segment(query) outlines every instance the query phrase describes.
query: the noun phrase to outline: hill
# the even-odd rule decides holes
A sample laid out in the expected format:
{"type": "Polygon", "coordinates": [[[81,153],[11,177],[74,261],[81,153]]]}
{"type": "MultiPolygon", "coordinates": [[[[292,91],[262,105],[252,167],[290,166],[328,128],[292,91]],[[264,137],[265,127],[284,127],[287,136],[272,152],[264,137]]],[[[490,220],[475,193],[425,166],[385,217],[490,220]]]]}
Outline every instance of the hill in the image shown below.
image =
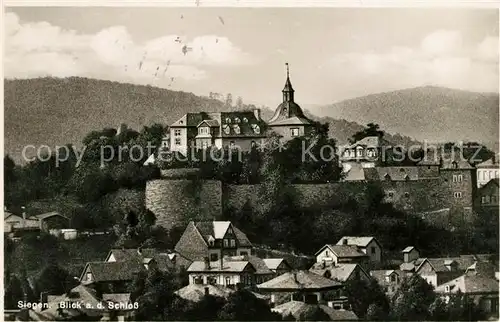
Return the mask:
{"type": "MultiPolygon", "coordinates": [[[[18,162],[22,162],[21,157],[23,147],[29,145],[39,146],[44,145],[52,146],[70,143],[78,145],[86,134],[93,130],[109,127],[116,127],[123,122],[136,129],[155,123],[171,124],[187,112],[212,111],[223,111],[227,109],[221,101],[184,92],[153,87],[76,77],[64,78],[43,78],[20,80],[6,80],[4,86],[5,132],[5,153],[9,154],[18,162]]],[[[403,133],[422,140],[427,138],[450,141],[461,135],[466,138],[491,139],[498,137],[498,124],[494,116],[493,105],[498,106],[498,96],[426,87],[366,96],[323,107],[313,106],[307,113],[312,119],[330,123],[330,135],[338,140],[340,144],[346,143],[349,137],[370,122],[380,123],[382,129],[387,130],[386,138],[396,144],[406,144],[413,141],[410,137],[392,133],[403,133]],[[435,106],[454,106],[452,111],[442,109],[437,111],[435,106]],[[471,111],[478,111],[478,115],[473,118],[471,111]]],[[[275,107],[262,110],[263,119],[270,119],[275,107]]]]}
{"type": "Polygon", "coordinates": [[[325,106],[309,106],[310,111],[316,115],[329,117],[335,119],[343,119],[363,124],[370,122],[378,123],[382,129],[395,133],[403,133],[420,141],[441,142],[466,140],[481,142],[492,148],[498,149],[499,123],[499,93],[479,93],[432,86],[426,86],[369,95],[343,101],[325,106]]]}

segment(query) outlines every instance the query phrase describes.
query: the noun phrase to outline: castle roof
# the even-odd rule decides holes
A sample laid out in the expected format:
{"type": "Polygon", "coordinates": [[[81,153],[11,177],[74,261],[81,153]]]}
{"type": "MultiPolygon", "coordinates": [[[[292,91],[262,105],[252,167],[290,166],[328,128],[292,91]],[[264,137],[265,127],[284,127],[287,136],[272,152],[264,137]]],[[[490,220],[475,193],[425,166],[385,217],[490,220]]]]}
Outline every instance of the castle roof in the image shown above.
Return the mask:
{"type": "Polygon", "coordinates": [[[288,272],[256,286],[260,289],[283,291],[288,291],[305,290],[312,291],[333,289],[341,286],[342,284],[338,282],[308,271],[300,270],[301,271],[288,272]]]}
{"type": "Polygon", "coordinates": [[[489,159],[476,165],[476,168],[499,168],[499,160],[495,158],[490,158],[492,159],[489,159]]]}
{"type": "Polygon", "coordinates": [[[363,169],[365,176],[366,180],[373,181],[382,181],[386,180],[395,181],[414,181],[419,179],[418,174],[418,167],[409,166],[399,167],[383,167],[365,168],[363,169]]]}

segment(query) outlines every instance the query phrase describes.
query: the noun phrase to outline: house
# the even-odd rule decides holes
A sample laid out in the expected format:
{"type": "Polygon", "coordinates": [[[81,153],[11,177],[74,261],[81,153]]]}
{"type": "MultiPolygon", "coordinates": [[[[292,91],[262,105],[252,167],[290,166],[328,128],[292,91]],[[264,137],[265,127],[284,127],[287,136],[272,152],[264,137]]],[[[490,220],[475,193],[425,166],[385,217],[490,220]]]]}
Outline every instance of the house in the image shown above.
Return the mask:
{"type": "Polygon", "coordinates": [[[500,183],[498,178],[494,178],[489,181],[481,186],[481,187],[477,189],[476,200],[476,205],[481,208],[485,209],[492,209],[497,210],[499,206],[499,187],[500,183]]]}
{"type": "Polygon", "coordinates": [[[435,292],[441,295],[445,300],[449,300],[451,295],[459,293],[463,294],[466,298],[471,299],[478,305],[479,305],[483,312],[487,313],[490,317],[494,317],[498,318],[499,314],[498,310],[499,296],[498,280],[495,277],[495,272],[498,268],[488,263],[480,262],[474,264],[462,275],[456,278],[436,287],[435,292]]]}
{"type": "Polygon", "coordinates": [[[50,212],[31,216],[27,216],[26,212],[23,212],[22,217],[8,212],[4,212],[4,222],[5,232],[24,231],[30,230],[37,231],[41,231],[53,233],[69,227],[69,219],[57,212],[50,212]]]}
{"type": "Polygon", "coordinates": [[[360,265],[355,263],[348,263],[335,265],[332,263],[327,264],[325,261],[321,263],[316,263],[308,270],[311,272],[342,283],[353,280],[360,279],[365,281],[369,281],[370,277],[360,265]]]}
{"type": "Polygon", "coordinates": [[[440,285],[450,280],[459,276],[464,272],[459,269],[458,262],[452,259],[440,258],[424,258],[421,262],[419,266],[415,270],[415,274],[419,275],[424,279],[431,285],[435,287],[440,285]]]}
{"type": "Polygon", "coordinates": [[[263,260],[267,267],[277,276],[285,273],[292,270],[292,268],[290,264],[283,258],[265,258],[263,260]]]}
{"type": "Polygon", "coordinates": [[[341,283],[311,272],[302,270],[285,273],[266,282],[256,285],[260,292],[271,293],[271,302],[276,303],[276,296],[280,294],[291,294],[291,301],[297,300],[309,303],[318,303],[322,302],[325,293],[331,290],[339,290],[343,287],[341,283]]]}
{"type": "Polygon", "coordinates": [[[91,262],[87,263],[79,279],[81,284],[95,289],[99,294],[108,293],[125,293],[130,290],[128,289],[129,285],[141,271],[145,271],[146,269],[143,263],[134,259],[128,261],[114,262],[91,262]]]}
{"type": "Polygon", "coordinates": [[[120,262],[134,260],[143,263],[146,269],[156,265],[156,268],[162,271],[174,271],[185,270],[190,266],[192,262],[176,252],[166,252],[151,248],[139,248],[137,249],[111,249],[104,262],[120,262]]]}
{"type": "Polygon", "coordinates": [[[237,284],[241,284],[244,286],[250,286],[255,285],[255,276],[256,270],[249,261],[241,260],[232,260],[222,259],[215,261],[210,261],[207,256],[204,261],[194,261],[187,270],[189,277],[189,284],[204,285],[210,284],[223,286],[231,288],[235,288],[237,284]]]}
{"type": "MultiPolygon", "coordinates": [[[[254,275],[256,284],[262,283],[273,278],[277,276],[275,271],[271,270],[266,263],[265,260],[253,255],[246,255],[242,256],[223,257],[225,261],[248,261],[255,269],[254,275]]],[[[290,270],[292,269],[288,269],[288,271],[290,270]]]]}
{"type": "Polygon", "coordinates": [[[337,265],[341,263],[355,263],[362,264],[366,263],[369,258],[370,257],[355,245],[338,245],[326,244],[315,254],[317,263],[321,263],[324,261],[329,264],[337,265]]]}
{"type": "Polygon", "coordinates": [[[386,294],[390,296],[396,292],[402,280],[406,275],[405,273],[399,270],[370,270],[370,276],[377,281],[377,283],[385,290],[386,294]]]}
{"type": "Polygon", "coordinates": [[[290,79],[288,62],[287,64],[286,62],[287,76],[284,87],[282,91],[282,95],[283,99],[276,109],[274,114],[269,121],[267,125],[269,130],[278,134],[283,141],[287,141],[299,137],[308,135],[312,130],[314,126],[314,122],[304,115],[303,111],[299,105],[295,102],[294,95],[295,90],[293,88],[290,79]]]}
{"type": "Polygon", "coordinates": [[[410,263],[419,258],[420,256],[418,249],[413,246],[408,246],[402,251],[403,255],[403,263],[410,263]]]}
{"type": "Polygon", "coordinates": [[[212,112],[188,113],[186,114],[170,126],[170,152],[178,152],[188,156],[188,152],[211,147],[215,147],[220,149],[227,148],[237,148],[243,151],[249,151],[254,147],[262,143],[265,137],[265,123],[261,118],[259,109],[246,111],[212,112]]]}
{"type": "Polygon", "coordinates": [[[495,156],[490,159],[476,165],[476,173],[477,187],[479,188],[485,185],[493,179],[500,179],[499,169],[500,170],[499,162],[498,158],[495,156]]]}
{"type": "Polygon", "coordinates": [[[243,232],[237,228],[230,221],[215,221],[195,222],[191,221],[187,226],[184,232],[175,247],[175,251],[191,261],[203,261],[205,257],[209,257],[210,261],[216,261],[225,256],[232,256],[251,255],[253,247],[251,243],[243,232]]]}
{"type": "Polygon", "coordinates": [[[382,155],[386,151],[393,145],[391,143],[379,136],[368,136],[352,144],[348,144],[340,148],[340,159],[342,164],[348,164],[353,166],[356,164],[360,164],[364,168],[372,168],[381,165],[383,160],[382,155]]]}
{"type": "Polygon", "coordinates": [[[334,306],[333,302],[329,302],[328,305],[320,304],[311,304],[300,301],[290,301],[283,304],[277,306],[271,309],[271,310],[280,314],[284,317],[291,315],[297,320],[300,320],[301,316],[305,315],[308,311],[313,310],[320,309],[328,315],[330,321],[356,321],[359,319],[356,315],[350,308],[346,308],[334,306]]]}
{"type": "Polygon", "coordinates": [[[369,256],[369,261],[376,263],[380,263],[382,259],[382,249],[381,245],[376,238],[372,237],[357,237],[343,236],[337,243],[337,245],[342,245],[357,246],[361,251],[369,256]]]}

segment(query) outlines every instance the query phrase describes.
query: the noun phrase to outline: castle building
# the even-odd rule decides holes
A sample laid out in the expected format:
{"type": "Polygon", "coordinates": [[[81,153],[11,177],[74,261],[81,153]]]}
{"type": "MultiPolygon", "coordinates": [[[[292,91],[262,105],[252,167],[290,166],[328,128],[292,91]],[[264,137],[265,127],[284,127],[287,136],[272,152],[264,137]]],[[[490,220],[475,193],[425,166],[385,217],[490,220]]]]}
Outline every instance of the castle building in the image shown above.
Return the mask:
{"type": "Polygon", "coordinates": [[[476,165],[477,171],[477,188],[481,187],[485,185],[493,179],[496,179],[500,178],[499,172],[500,168],[498,160],[495,156],[493,158],[485,161],[476,165]]]}
{"type": "Polygon", "coordinates": [[[249,151],[251,148],[260,144],[265,137],[265,123],[261,118],[259,108],[252,111],[210,112],[188,113],[175,122],[170,127],[170,151],[174,152],[176,151],[186,155],[193,149],[205,149],[209,147],[226,148],[238,148],[244,151],[249,151]]]}
{"type": "Polygon", "coordinates": [[[287,76],[284,88],[282,91],[283,97],[283,101],[277,108],[274,114],[268,123],[269,130],[274,132],[281,136],[285,141],[298,137],[304,136],[309,134],[313,127],[313,122],[305,116],[300,106],[295,102],[294,97],[295,92],[293,88],[290,80],[288,63],[286,63],[287,72],[287,76]]]}

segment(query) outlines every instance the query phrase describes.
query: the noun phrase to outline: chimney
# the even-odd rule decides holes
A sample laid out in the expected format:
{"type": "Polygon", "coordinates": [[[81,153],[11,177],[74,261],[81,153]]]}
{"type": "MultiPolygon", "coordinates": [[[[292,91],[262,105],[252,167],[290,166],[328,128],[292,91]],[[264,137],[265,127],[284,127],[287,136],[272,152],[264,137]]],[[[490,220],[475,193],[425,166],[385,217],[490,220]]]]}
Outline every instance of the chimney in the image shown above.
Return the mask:
{"type": "Polygon", "coordinates": [[[261,113],[260,109],[256,108],[253,111],[255,116],[258,121],[262,120],[261,119],[261,113]]]}
{"type": "Polygon", "coordinates": [[[207,296],[209,295],[209,287],[205,287],[204,289],[204,293],[206,297],[207,296]]]}
{"type": "Polygon", "coordinates": [[[43,310],[48,301],[48,292],[41,292],[40,295],[40,302],[42,303],[42,307],[41,310],[43,310]]]}
{"type": "Polygon", "coordinates": [[[220,270],[223,270],[224,266],[224,263],[222,254],[221,253],[220,260],[220,270]]]}
{"type": "Polygon", "coordinates": [[[23,220],[26,220],[27,214],[26,215],[26,210],[25,206],[23,206],[21,207],[22,211],[22,214],[23,220]]]}
{"type": "Polygon", "coordinates": [[[328,301],[327,303],[328,307],[333,308],[334,306],[333,302],[334,303],[333,301],[328,301]]]}
{"type": "Polygon", "coordinates": [[[321,265],[322,269],[324,269],[326,268],[326,262],[324,259],[322,262],[322,267],[321,265]]]}
{"type": "Polygon", "coordinates": [[[297,272],[293,272],[293,277],[295,282],[298,283],[297,272]]]}
{"type": "Polygon", "coordinates": [[[209,257],[205,257],[204,260],[205,265],[205,269],[208,270],[210,269],[210,262],[209,257]]]}
{"type": "Polygon", "coordinates": [[[348,241],[347,238],[344,238],[343,241],[343,245],[348,245],[348,241]]]}

